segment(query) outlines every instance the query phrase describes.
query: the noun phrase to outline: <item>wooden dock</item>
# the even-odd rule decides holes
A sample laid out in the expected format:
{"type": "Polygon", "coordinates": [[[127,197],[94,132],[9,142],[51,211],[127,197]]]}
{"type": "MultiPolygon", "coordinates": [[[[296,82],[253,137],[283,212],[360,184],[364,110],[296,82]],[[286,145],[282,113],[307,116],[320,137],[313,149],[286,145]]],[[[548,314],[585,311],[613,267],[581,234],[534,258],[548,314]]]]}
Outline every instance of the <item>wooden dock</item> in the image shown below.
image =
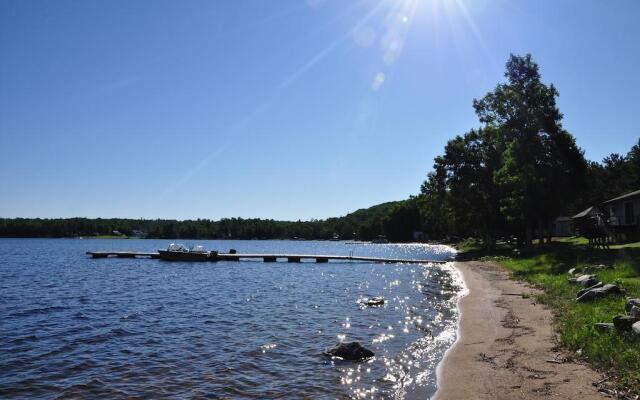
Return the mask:
{"type": "MultiPolygon", "coordinates": [[[[338,261],[347,261],[385,263],[409,263],[414,264],[437,263],[439,264],[449,262],[442,260],[429,260],[373,257],[361,256],[331,255],[288,254],[259,254],[221,253],[209,257],[208,261],[240,261],[241,259],[250,260],[260,260],[264,262],[271,262],[284,261],[294,263],[302,262],[305,260],[317,263],[326,263],[331,260],[338,261]]],[[[156,252],[113,251],[89,251],[85,253],[95,258],[108,258],[112,257],[119,258],[145,258],[160,259],[160,254],[156,252]]]]}

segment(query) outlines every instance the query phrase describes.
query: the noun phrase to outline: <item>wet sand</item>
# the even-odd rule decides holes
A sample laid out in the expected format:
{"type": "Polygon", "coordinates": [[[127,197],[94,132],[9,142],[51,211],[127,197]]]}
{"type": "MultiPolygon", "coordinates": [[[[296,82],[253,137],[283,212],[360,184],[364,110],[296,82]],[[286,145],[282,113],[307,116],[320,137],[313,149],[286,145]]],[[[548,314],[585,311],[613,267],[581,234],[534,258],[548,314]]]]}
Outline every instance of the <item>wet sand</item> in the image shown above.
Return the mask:
{"type": "Polygon", "coordinates": [[[602,380],[602,376],[581,363],[564,360],[569,355],[558,348],[552,322],[553,318],[551,311],[544,306],[536,303],[534,296],[536,289],[524,284],[509,279],[506,271],[497,265],[484,262],[460,262],[455,265],[460,270],[469,291],[458,303],[461,313],[457,342],[447,353],[438,370],[438,390],[434,398],[439,400],[450,399],[575,399],[584,400],[610,398],[598,392],[593,383],[602,380]],[[530,294],[529,298],[523,298],[522,293],[530,294]]]}

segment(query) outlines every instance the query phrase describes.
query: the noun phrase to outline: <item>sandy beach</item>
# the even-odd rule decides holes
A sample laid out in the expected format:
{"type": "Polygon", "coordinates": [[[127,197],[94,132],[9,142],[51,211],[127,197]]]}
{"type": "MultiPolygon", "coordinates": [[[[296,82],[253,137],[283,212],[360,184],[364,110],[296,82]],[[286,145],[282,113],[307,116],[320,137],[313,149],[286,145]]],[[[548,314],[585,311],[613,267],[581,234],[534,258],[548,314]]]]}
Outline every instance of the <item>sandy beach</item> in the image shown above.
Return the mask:
{"type": "Polygon", "coordinates": [[[597,391],[593,383],[602,380],[602,376],[582,363],[566,361],[568,354],[558,348],[552,323],[553,317],[550,310],[535,302],[536,288],[508,279],[508,273],[497,265],[484,262],[462,262],[456,263],[470,292],[458,302],[461,313],[457,341],[447,353],[438,370],[438,390],[435,396],[437,400],[454,399],[579,399],[583,400],[609,398],[597,391]],[[523,298],[522,293],[530,294],[523,298]]]}

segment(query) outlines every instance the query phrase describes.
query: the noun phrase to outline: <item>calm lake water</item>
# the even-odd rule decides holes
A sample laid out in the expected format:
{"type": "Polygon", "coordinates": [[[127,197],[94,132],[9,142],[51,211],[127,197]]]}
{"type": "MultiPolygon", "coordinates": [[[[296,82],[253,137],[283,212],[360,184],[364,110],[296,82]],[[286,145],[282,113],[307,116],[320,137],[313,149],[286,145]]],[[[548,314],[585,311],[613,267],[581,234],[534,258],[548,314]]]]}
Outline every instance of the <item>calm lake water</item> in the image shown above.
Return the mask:
{"type": "MultiPolygon", "coordinates": [[[[90,259],[85,250],[128,250],[151,251],[168,246],[165,240],[2,239],[0,249],[0,398],[81,398],[427,398],[435,392],[435,369],[447,348],[454,342],[457,316],[455,304],[463,283],[451,264],[432,265],[331,262],[327,264],[246,261],[207,263],[173,263],[147,259],[90,259]],[[321,353],[341,341],[359,341],[377,354],[372,360],[359,364],[325,358],[321,353]],[[369,296],[384,296],[388,303],[378,308],[361,308],[356,300],[369,296]]],[[[352,245],[341,242],[285,241],[189,241],[213,249],[257,253],[349,254],[412,259],[450,259],[453,250],[444,246],[414,245],[352,245]]]]}

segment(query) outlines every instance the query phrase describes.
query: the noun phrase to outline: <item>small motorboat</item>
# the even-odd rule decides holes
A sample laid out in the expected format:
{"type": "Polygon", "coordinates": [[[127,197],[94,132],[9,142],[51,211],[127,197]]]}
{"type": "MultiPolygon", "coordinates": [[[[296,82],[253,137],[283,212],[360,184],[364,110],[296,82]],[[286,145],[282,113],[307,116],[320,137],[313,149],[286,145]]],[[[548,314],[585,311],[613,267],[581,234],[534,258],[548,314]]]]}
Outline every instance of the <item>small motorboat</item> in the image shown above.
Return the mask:
{"type": "Polygon", "coordinates": [[[181,244],[172,243],[164,250],[158,250],[160,259],[168,261],[206,261],[215,260],[218,253],[215,251],[208,251],[202,246],[196,246],[192,248],[189,248],[181,244]]]}

